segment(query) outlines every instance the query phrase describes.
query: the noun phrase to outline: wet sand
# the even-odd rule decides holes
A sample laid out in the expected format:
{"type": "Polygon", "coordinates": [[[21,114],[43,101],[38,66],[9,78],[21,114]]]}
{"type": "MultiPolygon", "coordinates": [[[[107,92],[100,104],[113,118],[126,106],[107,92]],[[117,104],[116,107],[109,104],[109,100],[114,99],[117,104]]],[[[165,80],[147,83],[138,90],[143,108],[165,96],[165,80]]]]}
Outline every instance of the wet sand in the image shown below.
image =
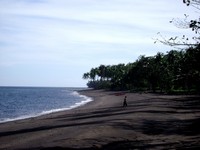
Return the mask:
{"type": "Polygon", "coordinates": [[[145,93],[140,94],[138,93],[112,92],[97,90],[90,90],[88,91],[82,91],[79,93],[93,98],[93,101],[83,106],[71,110],[54,113],[38,117],[4,123],[0,123],[0,149],[83,149],[200,149],[200,96],[182,96],[164,95],[145,93]],[[122,107],[123,101],[125,94],[127,98],[128,107],[122,107]]]}

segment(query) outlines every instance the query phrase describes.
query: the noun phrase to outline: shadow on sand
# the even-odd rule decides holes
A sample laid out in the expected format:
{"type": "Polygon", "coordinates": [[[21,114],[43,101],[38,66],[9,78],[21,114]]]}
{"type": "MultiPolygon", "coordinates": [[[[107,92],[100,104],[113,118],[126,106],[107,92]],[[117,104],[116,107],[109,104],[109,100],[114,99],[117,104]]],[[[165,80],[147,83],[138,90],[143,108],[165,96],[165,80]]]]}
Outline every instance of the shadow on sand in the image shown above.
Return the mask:
{"type": "MultiPolygon", "coordinates": [[[[131,140],[112,142],[107,144],[100,147],[96,147],[82,148],[82,150],[97,150],[134,149],[157,149],[162,148],[171,149],[169,148],[178,149],[200,149],[200,116],[191,119],[180,119],[173,117],[166,119],[150,119],[144,118],[140,120],[140,122],[135,123],[130,119],[125,118],[130,122],[127,124],[119,122],[124,119],[122,118],[115,119],[120,115],[126,115],[130,114],[139,115],[143,113],[159,116],[166,115],[172,116],[188,114],[193,113],[200,113],[200,98],[198,97],[193,98],[189,97],[186,99],[178,99],[170,100],[166,99],[162,100],[158,99],[146,99],[142,101],[135,103],[130,103],[128,107],[125,109],[121,107],[114,107],[104,108],[85,113],[84,112],[78,112],[78,115],[71,114],[67,114],[59,117],[51,118],[61,122],[60,124],[54,125],[43,126],[32,128],[28,128],[19,130],[11,131],[0,132],[0,137],[31,132],[41,131],[54,129],[58,128],[62,128],[78,126],[85,126],[92,125],[97,126],[108,123],[108,118],[109,120],[109,125],[118,128],[122,128],[126,130],[133,130],[139,132],[148,136],[153,135],[157,136],[158,135],[167,136],[171,135],[188,136],[193,136],[193,141],[183,142],[166,143],[165,141],[156,143],[153,141],[141,141],[137,140],[133,141],[131,140]],[[160,109],[152,110],[150,106],[155,106],[160,109]],[[110,116],[116,116],[114,120],[110,120],[110,116]],[[77,123],[76,120],[80,120],[77,123]]],[[[39,147],[33,149],[56,149],[79,150],[74,148],[58,147],[48,147],[46,148],[40,147],[39,147]]]]}

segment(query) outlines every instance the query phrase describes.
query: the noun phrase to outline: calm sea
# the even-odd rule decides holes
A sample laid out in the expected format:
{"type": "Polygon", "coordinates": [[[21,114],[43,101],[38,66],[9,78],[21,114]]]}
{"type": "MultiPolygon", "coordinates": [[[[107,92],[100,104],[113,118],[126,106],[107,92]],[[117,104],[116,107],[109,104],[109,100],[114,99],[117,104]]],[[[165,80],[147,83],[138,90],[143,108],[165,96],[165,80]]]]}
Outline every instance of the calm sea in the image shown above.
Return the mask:
{"type": "Polygon", "coordinates": [[[49,114],[50,113],[64,110],[68,110],[79,106],[91,101],[92,99],[88,97],[81,95],[79,95],[77,91],[84,89],[78,88],[57,88],[37,87],[0,87],[0,123],[5,122],[22,119],[38,116],[45,114],[49,114]]]}

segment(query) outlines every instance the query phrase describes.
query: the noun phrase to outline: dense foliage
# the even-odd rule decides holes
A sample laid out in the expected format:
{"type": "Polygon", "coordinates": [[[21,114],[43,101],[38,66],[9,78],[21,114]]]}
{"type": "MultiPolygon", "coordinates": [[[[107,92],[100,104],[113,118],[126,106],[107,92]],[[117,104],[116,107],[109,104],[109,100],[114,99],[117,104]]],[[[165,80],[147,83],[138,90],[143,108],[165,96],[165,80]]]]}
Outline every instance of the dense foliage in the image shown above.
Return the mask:
{"type": "Polygon", "coordinates": [[[185,50],[177,51],[179,50],[171,50],[165,54],[161,53],[158,53],[154,56],[149,57],[141,56],[133,63],[113,65],[100,65],[99,67],[93,68],[88,72],[83,75],[83,79],[89,79],[88,83],[88,87],[98,89],[106,88],[114,90],[150,90],[154,92],[158,91],[165,92],[172,92],[176,91],[183,92],[192,92],[199,93],[200,89],[200,45],[189,48],[185,50]]]}
{"type": "MultiPolygon", "coordinates": [[[[100,65],[99,67],[93,68],[88,72],[83,75],[83,79],[89,79],[88,83],[88,87],[98,89],[106,88],[114,90],[150,90],[154,92],[159,91],[163,92],[188,93],[200,93],[200,36],[199,38],[200,30],[200,20],[199,16],[195,19],[188,21],[187,20],[188,15],[185,14],[186,19],[182,22],[175,23],[179,26],[184,26],[184,28],[189,28],[196,32],[194,38],[193,36],[194,43],[189,43],[190,40],[184,35],[178,39],[177,35],[174,39],[172,36],[169,40],[164,38],[158,39],[154,42],[158,41],[164,44],[171,46],[186,46],[187,48],[180,50],[171,50],[165,54],[161,53],[157,53],[157,55],[149,57],[141,56],[134,62],[129,64],[107,65],[100,65]]],[[[193,7],[199,11],[200,9],[200,0],[182,0],[185,5],[193,7]]],[[[178,22],[175,20],[171,21],[171,23],[178,22]]]]}

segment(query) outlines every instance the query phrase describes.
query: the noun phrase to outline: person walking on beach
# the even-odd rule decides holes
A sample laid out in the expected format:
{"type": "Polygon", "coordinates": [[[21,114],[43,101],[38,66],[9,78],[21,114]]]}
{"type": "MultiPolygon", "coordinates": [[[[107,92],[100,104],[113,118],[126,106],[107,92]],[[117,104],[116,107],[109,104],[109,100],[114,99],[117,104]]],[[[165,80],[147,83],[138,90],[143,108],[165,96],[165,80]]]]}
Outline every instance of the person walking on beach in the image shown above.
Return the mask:
{"type": "Polygon", "coordinates": [[[127,96],[124,97],[123,107],[127,107],[127,99],[126,101],[127,96]]]}

